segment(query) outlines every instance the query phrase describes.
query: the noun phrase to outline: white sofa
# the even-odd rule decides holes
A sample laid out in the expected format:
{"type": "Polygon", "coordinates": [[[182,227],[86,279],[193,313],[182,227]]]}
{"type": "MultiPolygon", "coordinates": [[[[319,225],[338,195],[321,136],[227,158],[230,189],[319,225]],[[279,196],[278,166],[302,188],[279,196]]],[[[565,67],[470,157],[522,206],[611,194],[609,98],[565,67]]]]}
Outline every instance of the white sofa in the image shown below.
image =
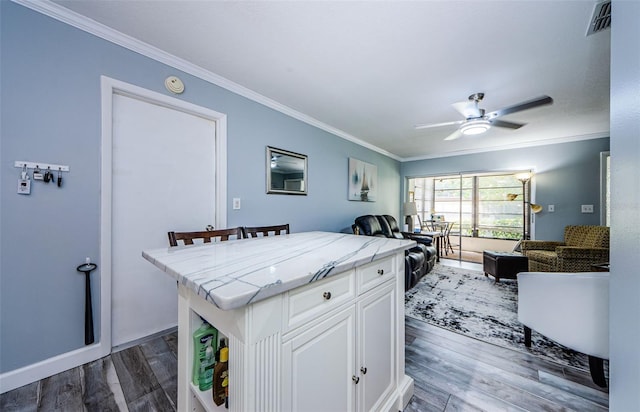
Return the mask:
{"type": "Polygon", "coordinates": [[[606,386],[602,359],[609,359],[609,272],[582,272],[578,273],[540,272],[522,272],[517,275],[518,281],[518,319],[524,326],[526,347],[531,346],[531,329],[558,343],[574,350],[588,355],[591,375],[594,383],[602,387],[606,386]]]}

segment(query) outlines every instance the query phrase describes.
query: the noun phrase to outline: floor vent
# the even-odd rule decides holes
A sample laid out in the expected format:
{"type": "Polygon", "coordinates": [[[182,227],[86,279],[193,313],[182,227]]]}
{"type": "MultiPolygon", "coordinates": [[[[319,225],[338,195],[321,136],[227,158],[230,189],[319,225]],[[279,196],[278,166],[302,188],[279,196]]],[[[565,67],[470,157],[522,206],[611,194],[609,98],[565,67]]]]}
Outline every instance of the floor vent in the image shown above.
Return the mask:
{"type": "Polygon", "coordinates": [[[589,26],[588,30],[586,34],[587,36],[610,28],[611,22],[611,1],[605,1],[595,5],[592,17],[589,26]]]}

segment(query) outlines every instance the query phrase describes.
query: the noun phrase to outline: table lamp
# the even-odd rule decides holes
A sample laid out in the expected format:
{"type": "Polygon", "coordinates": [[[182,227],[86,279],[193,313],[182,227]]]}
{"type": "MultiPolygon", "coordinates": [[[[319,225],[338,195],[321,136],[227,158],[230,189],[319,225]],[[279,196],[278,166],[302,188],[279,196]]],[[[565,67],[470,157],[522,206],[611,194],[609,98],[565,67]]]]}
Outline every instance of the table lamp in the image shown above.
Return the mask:
{"type": "Polygon", "coordinates": [[[415,202],[405,202],[404,204],[404,208],[405,222],[408,226],[408,231],[413,233],[414,229],[413,220],[413,215],[418,215],[416,204],[415,202]]]}

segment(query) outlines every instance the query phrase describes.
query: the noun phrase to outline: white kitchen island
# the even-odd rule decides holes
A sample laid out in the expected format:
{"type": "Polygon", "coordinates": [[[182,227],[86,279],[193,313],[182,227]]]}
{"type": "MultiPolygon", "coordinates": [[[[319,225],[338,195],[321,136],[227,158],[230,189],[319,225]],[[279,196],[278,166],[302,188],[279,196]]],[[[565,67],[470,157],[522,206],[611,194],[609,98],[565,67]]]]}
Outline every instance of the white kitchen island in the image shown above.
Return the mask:
{"type": "Polygon", "coordinates": [[[413,394],[413,380],[404,374],[404,250],[416,244],[412,241],[323,232],[307,232],[286,235],[144,251],[142,256],[178,281],[178,411],[225,410],[224,406],[216,407],[211,400],[211,391],[202,392],[191,384],[193,354],[192,333],[201,323],[200,316],[217,328],[220,335],[227,338],[229,349],[229,411],[396,411],[404,409],[413,394]]]}

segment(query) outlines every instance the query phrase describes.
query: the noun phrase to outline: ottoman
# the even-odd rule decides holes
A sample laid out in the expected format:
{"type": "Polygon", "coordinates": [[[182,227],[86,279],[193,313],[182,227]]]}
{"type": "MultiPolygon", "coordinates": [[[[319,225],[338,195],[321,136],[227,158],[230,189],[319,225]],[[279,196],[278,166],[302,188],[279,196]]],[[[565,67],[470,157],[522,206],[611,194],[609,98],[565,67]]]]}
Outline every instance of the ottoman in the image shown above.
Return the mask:
{"type": "Polygon", "coordinates": [[[497,283],[501,278],[516,279],[517,273],[528,271],[528,261],[527,257],[517,253],[490,251],[483,251],[483,269],[485,276],[492,275],[497,283]]]}

